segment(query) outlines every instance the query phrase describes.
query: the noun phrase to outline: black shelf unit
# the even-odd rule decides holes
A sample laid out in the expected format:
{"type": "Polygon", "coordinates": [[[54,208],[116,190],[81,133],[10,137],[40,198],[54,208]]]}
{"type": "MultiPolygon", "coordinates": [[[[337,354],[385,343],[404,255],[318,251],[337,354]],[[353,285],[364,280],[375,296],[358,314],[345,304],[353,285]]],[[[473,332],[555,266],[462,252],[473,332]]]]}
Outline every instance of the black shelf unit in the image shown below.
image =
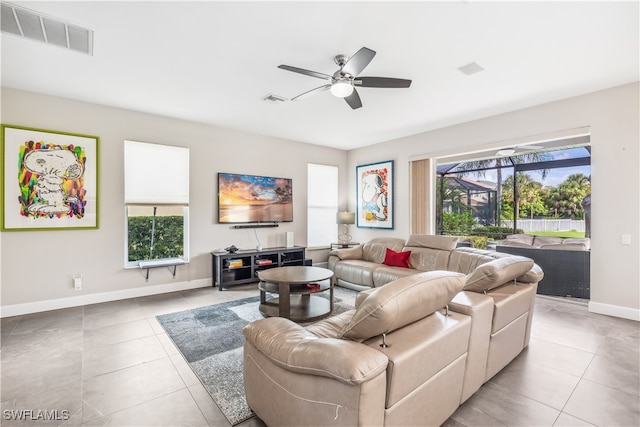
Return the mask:
{"type": "Polygon", "coordinates": [[[293,247],[285,247],[267,248],[259,251],[255,250],[240,250],[234,253],[222,252],[212,252],[213,286],[218,286],[220,291],[230,286],[258,282],[257,273],[262,270],[270,268],[286,266],[300,266],[305,265],[305,247],[295,246],[293,247]]]}

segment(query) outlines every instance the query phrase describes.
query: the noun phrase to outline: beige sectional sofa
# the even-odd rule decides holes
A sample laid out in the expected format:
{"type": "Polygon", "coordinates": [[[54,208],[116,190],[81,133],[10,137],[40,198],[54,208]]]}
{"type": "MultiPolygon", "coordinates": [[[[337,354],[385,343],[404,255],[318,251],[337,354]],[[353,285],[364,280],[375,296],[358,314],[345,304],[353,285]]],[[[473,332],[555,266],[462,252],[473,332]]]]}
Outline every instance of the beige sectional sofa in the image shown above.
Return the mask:
{"type": "Polygon", "coordinates": [[[519,354],[528,345],[537,283],[544,274],[530,259],[468,248],[455,248],[455,240],[442,236],[426,236],[414,235],[407,241],[376,239],[350,251],[333,254],[332,266],[340,284],[347,283],[367,289],[358,294],[355,309],[323,320],[306,327],[282,318],[262,319],[245,326],[244,369],[247,403],[267,425],[333,425],[356,426],[399,425],[440,425],[483,384],[519,354]],[[386,266],[378,262],[385,247],[412,248],[410,268],[386,266]],[[349,268],[341,268],[340,263],[348,261],[349,268]]]}

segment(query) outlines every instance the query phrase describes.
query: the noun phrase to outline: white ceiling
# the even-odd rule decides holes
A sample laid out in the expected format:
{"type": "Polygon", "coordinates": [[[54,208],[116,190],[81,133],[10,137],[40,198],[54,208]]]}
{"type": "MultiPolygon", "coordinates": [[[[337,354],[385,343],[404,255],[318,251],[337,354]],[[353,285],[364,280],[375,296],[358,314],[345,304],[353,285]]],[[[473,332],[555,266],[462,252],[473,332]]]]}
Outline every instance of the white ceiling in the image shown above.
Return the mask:
{"type": "Polygon", "coordinates": [[[472,120],[637,81],[639,77],[639,10],[637,1],[617,2],[487,2],[469,1],[436,2],[364,2],[277,2],[174,2],[14,1],[10,3],[94,30],[94,56],[87,55],[2,33],[2,82],[4,86],[338,148],[350,149],[472,120]],[[332,75],[338,68],[332,60],[336,54],[351,55],[365,45],[378,53],[361,75],[405,78],[414,80],[409,89],[358,88],[364,107],[354,111],[342,100],[325,91],[305,100],[269,103],[262,100],[268,93],[290,98],[323,84],[322,80],[278,69],[280,63],[332,75]],[[456,68],[475,61],[486,70],[467,77],[456,68]]]}

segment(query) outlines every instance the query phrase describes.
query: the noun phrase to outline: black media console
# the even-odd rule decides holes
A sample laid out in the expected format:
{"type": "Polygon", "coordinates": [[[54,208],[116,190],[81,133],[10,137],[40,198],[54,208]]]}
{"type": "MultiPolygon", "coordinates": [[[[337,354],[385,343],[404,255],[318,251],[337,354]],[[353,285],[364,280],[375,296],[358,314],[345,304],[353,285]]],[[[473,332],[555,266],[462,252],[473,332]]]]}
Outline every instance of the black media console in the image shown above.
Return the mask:
{"type": "Polygon", "coordinates": [[[218,286],[220,291],[229,286],[258,282],[257,273],[261,270],[275,267],[292,266],[300,266],[305,265],[305,247],[295,246],[293,247],[286,247],[266,248],[259,251],[255,250],[239,250],[234,253],[224,252],[212,252],[213,286],[218,286]]]}

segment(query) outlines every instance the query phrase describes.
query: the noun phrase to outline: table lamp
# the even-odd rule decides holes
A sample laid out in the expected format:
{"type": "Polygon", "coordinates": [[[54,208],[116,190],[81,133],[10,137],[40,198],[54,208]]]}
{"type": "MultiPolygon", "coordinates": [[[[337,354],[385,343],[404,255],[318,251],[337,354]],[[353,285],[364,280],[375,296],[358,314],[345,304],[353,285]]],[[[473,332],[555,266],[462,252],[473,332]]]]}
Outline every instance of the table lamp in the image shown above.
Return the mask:
{"type": "Polygon", "coordinates": [[[340,229],[338,237],[339,242],[345,244],[349,243],[353,237],[348,234],[349,230],[349,224],[355,224],[355,213],[351,212],[338,212],[336,218],[336,222],[340,225],[340,229]]]}

